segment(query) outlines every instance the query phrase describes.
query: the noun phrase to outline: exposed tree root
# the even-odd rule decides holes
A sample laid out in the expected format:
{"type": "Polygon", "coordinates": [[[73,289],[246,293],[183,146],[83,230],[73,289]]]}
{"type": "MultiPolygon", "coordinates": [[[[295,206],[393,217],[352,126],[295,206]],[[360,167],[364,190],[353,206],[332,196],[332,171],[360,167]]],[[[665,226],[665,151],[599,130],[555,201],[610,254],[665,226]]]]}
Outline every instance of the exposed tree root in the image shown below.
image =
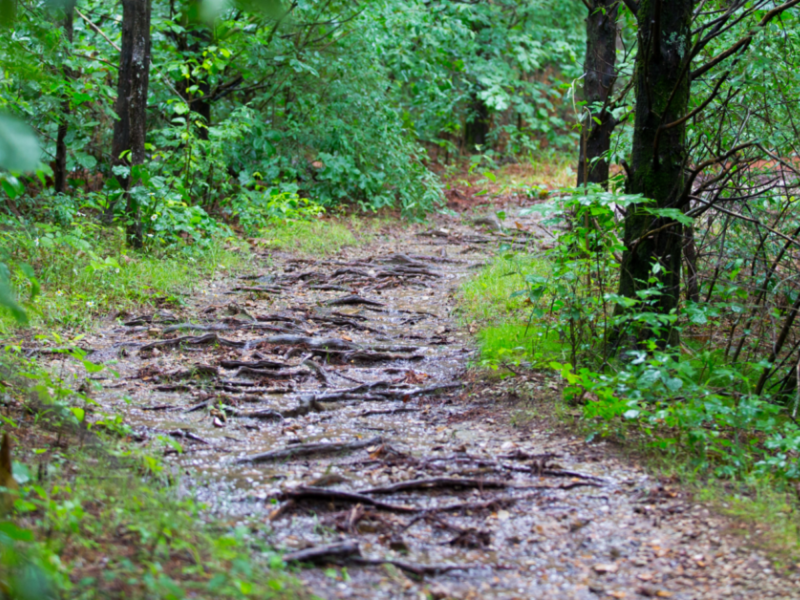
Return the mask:
{"type": "Polygon", "coordinates": [[[335,454],[357,450],[370,446],[379,445],[383,442],[382,438],[377,437],[369,440],[364,440],[353,442],[348,444],[340,443],[321,443],[303,444],[240,458],[235,461],[237,464],[266,462],[306,456],[325,454],[335,454]]]}

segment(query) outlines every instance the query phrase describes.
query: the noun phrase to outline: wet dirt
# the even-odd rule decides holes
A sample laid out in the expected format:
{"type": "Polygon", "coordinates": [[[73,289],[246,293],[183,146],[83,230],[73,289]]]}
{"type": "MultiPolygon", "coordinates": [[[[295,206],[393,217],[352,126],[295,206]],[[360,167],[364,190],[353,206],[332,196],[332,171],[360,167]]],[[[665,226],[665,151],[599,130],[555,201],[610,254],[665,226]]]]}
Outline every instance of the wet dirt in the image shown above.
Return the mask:
{"type": "MultiPolygon", "coordinates": [[[[177,444],[165,450],[166,460],[184,473],[185,489],[231,523],[239,522],[309,568],[297,569],[298,576],[321,598],[484,598],[488,599],[567,598],[800,598],[797,573],[777,573],[767,558],[728,533],[725,521],[606,449],[534,423],[523,428],[509,426],[508,412],[493,384],[475,384],[468,368],[474,353],[473,341],[454,316],[456,290],[503,243],[521,247],[551,244],[552,232],[534,217],[511,216],[513,235],[462,217],[441,217],[431,224],[404,228],[367,245],[320,261],[279,252],[264,257],[262,270],[250,279],[210,281],[185,309],[129,317],[85,338],[94,351],[90,359],[111,367],[93,377],[103,389],[94,396],[102,411],[122,414],[142,442],[162,436],[177,444]]],[[[528,382],[529,401],[534,403],[547,383],[534,375],[528,382]]]]}

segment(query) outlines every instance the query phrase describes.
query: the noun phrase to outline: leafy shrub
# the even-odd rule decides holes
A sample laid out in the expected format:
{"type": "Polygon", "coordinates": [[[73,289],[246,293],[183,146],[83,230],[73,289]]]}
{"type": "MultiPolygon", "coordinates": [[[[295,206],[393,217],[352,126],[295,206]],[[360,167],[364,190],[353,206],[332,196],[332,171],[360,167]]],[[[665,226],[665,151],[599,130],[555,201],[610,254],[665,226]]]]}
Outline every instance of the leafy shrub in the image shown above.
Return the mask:
{"type": "MultiPolygon", "coordinates": [[[[565,198],[530,209],[545,213],[554,221],[569,219],[571,226],[563,230],[555,247],[545,254],[549,269],[532,269],[530,260],[517,260],[514,280],[526,286],[510,296],[525,299],[532,305],[526,311],[525,343],[513,346],[513,334],[494,341],[492,337],[508,326],[502,324],[481,334],[490,361],[526,360],[534,364],[548,363],[564,380],[563,396],[567,402],[581,407],[592,437],[599,435],[643,441],[661,450],[688,457],[694,468],[724,477],[748,474],[795,479],[800,478],[800,430],[791,413],[798,411],[797,400],[789,404],[767,393],[755,394],[755,382],[765,367],[764,361],[731,365],[724,349],[706,346],[703,332],[721,329],[725,315],[743,311],[734,285],[722,293],[722,303],[684,303],[680,312],[663,315],[652,308],[661,293],[654,264],[650,287],[631,299],[617,295],[619,255],[623,247],[616,233],[617,210],[642,199],[592,188],[573,190],[565,198]],[[670,329],[684,335],[684,346],[665,347],[659,342],[670,329]]],[[[520,336],[523,325],[516,321],[511,330],[520,336]]],[[[511,313],[515,320],[523,317],[518,311],[511,313]]]]}

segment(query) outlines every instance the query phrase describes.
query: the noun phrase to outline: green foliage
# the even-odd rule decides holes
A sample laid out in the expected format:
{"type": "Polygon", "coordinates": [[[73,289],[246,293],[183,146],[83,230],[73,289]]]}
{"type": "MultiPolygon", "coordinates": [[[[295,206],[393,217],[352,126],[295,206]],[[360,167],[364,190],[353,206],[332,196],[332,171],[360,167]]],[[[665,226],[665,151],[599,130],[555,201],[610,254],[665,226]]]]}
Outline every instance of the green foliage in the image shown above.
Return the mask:
{"type": "Polygon", "coordinates": [[[489,325],[502,323],[515,318],[521,318],[529,305],[527,299],[516,293],[526,277],[537,277],[546,276],[550,269],[549,264],[540,258],[521,254],[514,254],[506,251],[497,256],[474,277],[467,281],[460,290],[461,299],[459,308],[468,322],[474,321],[483,325],[489,325]]]}
{"type": "MultiPolygon", "coordinates": [[[[210,3],[199,10],[193,2],[153,6],[148,162],[141,170],[150,177],[134,194],[144,228],[160,246],[189,236],[195,241],[216,233],[210,219],[233,217],[246,227],[259,227],[265,211],[250,182],[262,180],[327,207],[348,202],[368,211],[397,206],[407,215],[418,216],[437,208],[442,199],[440,183],[425,166],[429,157],[419,142],[458,153],[476,151],[465,140],[478,103],[488,111],[488,143],[500,156],[575,141],[569,129],[564,82],[579,76],[578,57],[583,52],[582,7],[561,1],[478,3],[381,0],[361,7],[342,1],[305,0],[282,5],[278,2],[210,3]],[[161,226],[149,222],[157,212],[161,226]]],[[[111,170],[109,152],[113,122],[117,52],[112,45],[120,42],[121,6],[93,0],[81,9],[91,22],[75,17],[71,42],[61,27],[62,10],[39,5],[17,15],[9,44],[0,49],[5,76],[0,81],[0,106],[37,125],[45,156],[55,156],[58,124],[66,124],[67,166],[72,196],[89,187],[111,206],[120,201],[120,189],[113,184],[125,169],[111,170]],[[105,15],[99,24],[91,14],[105,15]]],[[[58,201],[25,184],[14,194],[23,205],[52,205],[58,201]]]]}
{"type": "MultiPolygon", "coordinates": [[[[16,119],[0,113],[0,170],[5,169],[12,171],[27,171],[35,169],[39,160],[39,149],[37,140],[30,129],[16,119]]],[[[5,257],[0,254],[0,310],[8,310],[18,323],[27,323],[27,315],[15,295],[10,283],[10,271],[5,257]]],[[[7,176],[0,179],[3,189],[13,194],[15,178],[7,176]]],[[[29,278],[34,281],[32,273],[29,278]]]]}
{"type": "Polygon", "coordinates": [[[0,113],[0,169],[19,172],[35,170],[38,164],[40,152],[38,143],[32,131],[29,127],[13,117],[0,113]]]}
{"type": "Polygon", "coordinates": [[[634,203],[658,218],[664,212],[642,207],[641,198],[583,187],[553,202],[532,206],[553,221],[569,218],[571,226],[562,231],[557,244],[543,256],[503,254],[464,287],[462,305],[468,316],[484,324],[478,335],[484,366],[520,365],[531,368],[548,366],[564,379],[563,397],[568,404],[581,406],[590,437],[609,436],[644,444],[669,455],[685,459],[693,470],[725,478],[742,477],[800,479],[797,453],[800,449],[800,431],[793,417],[797,410],[797,401],[754,391],[765,364],[763,360],[732,364],[725,350],[708,344],[712,332],[722,330],[729,315],[744,314],[742,290],[737,283],[742,270],[730,270],[725,280],[718,283],[719,297],[714,303],[684,302],[680,313],[664,315],[652,308],[660,293],[655,264],[651,285],[633,299],[619,297],[616,292],[621,242],[617,235],[617,211],[634,203]],[[666,330],[677,330],[685,340],[682,346],[662,348],[658,341],[666,330]]]}
{"type": "MultiPolygon", "coordinates": [[[[34,399],[25,401],[34,417],[36,428],[25,437],[42,445],[25,457],[40,464],[38,476],[34,476],[34,467],[16,462],[14,472],[21,491],[14,503],[13,520],[0,520],[0,587],[13,598],[52,598],[141,597],[170,599],[190,597],[241,598],[292,598],[303,597],[293,582],[279,572],[284,563],[246,527],[229,528],[207,521],[204,507],[179,492],[180,488],[153,453],[173,441],[157,439],[153,448],[135,451],[120,441],[132,433],[118,416],[102,414],[87,393],[75,391],[84,375],[105,369],[85,359],[84,353],[74,346],[80,339],[66,340],[55,337],[54,342],[65,346],[64,360],[79,363],[85,371],[63,379],[57,375],[66,369],[46,370],[6,349],[0,359],[0,372],[14,371],[15,386],[0,382],[0,394],[13,395],[25,379],[35,383],[31,389],[34,399]],[[96,549],[101,546],[105,564],[100,578],[93,569],[96,549]],[[63,443],[55,446],[45,432],[57,430],[63,443]]],[[[14,432],[21,424],[12,417],[3,416],[3,432],[14,432]]]]}
{"type": "MultiPolygon", "coordinates": [[[[17,266],[11,269],[11,281],[16,290],[26,290],[28,314],[34,327],[85,327],[97,316],[159,303],[178,304],[198,285],[225,270],[233,273],[249,268],[249,250],[228,246],[236,240],[217,239],[205,244],[176,246],[160,249],[153,247],[148,255],[138,255],[127,250],[123,244],[124,232],[117,229],[109,230],[90,220],[77,218],[66,225],[44,224],[24,226],[8,223],[0,232],[0,259],[17,266]]],[[[0,317],[0,331],[8,331],[16,324],[0,317]]]]}
{"type": "MultiPolygon", "coordinates": [[[[380,220],[365,220],[354,217],[348,220],[315,220],[304,219],[282,222],[273,222],[260,229],[257,243],[268,248],[289,250],[316,257],[331,255],[348,246],[357,246],[368,242],[384,221],[380,220]]],[[[403,226],[395,221],[394,226],[403,226]]]]}
{"type": "Polygon", "coordinates": [[[279,229],[283,226],[289,228],[289,222],[298,221],[306,221],[321,217],[326,212],[324,207],[313,201],[299,196],[295,185],[284,186],[276,185],[266,187],[260,180],[256,179],[247,186],[248,190],[231,199],[230,210],[240,226],[250,235],[255,234],[259,229],[272,225],[279,229]]]}

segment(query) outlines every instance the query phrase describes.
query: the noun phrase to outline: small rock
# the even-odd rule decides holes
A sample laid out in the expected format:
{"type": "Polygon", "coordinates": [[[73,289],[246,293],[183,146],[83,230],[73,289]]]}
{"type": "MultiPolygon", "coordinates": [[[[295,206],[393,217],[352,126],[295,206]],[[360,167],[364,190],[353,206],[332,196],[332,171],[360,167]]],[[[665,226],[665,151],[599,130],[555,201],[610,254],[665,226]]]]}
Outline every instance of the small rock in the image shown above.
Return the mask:
{"type": "Polygon", "coordinates": [[[616,573],[618,570],[618,565],[613,563],[607,564],[597,564],[593,566],[594,571],[600,574],[611,573],[616,573]]]}

